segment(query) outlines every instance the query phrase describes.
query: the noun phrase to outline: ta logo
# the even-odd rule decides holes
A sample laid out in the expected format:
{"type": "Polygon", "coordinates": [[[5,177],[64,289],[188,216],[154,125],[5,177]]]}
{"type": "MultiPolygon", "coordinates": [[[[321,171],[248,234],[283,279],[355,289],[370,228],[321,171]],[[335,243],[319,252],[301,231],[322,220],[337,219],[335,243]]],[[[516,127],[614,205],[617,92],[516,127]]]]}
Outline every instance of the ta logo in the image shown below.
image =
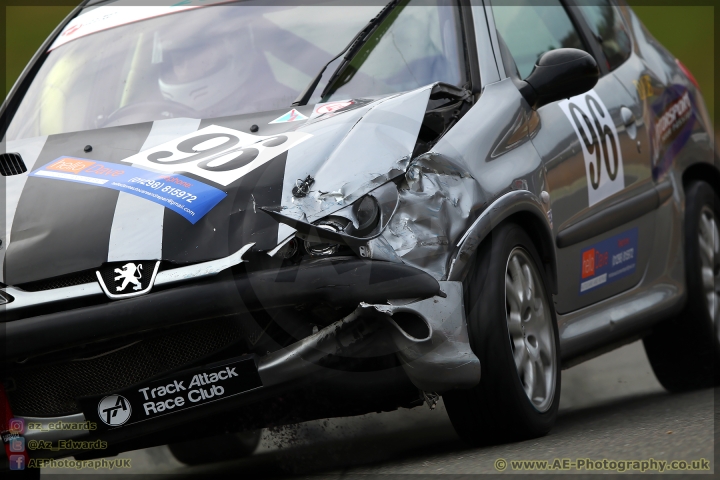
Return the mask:
{"type": "Polygon", "coordinates": [[[114,272],[119,275],[115,277],[115,282],[123,280],[123,284],[115,288],[117,292],[121,292],[131,283],[134,285],[133,290],[138,290],[143,289],[140,280],[142,277],[142,264],[136,265],[133,263],[129,263],[120,268],[114,269],[114,272]]]}
{"type": "Polygon", "coordinates": [[[98,405],[98,414],[101,420],[106,424],[112,426],[117,426],[122,425],[130,418],[131,412],[131,406],[128,400],[124,397],[120,395],[111,395],[103,398],[98,405]]]}

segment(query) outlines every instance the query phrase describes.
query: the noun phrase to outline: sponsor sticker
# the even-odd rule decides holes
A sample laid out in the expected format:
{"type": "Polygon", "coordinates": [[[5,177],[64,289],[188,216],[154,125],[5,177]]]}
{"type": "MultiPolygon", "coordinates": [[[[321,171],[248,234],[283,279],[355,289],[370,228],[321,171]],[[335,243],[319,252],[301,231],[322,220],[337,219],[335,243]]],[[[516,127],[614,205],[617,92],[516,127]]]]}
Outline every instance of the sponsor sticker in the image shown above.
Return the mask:
{"type": "Polygon", "coordinates": [[[170,173],[185,172],[201,177],[223,186],[228,185],[311,137],[313,135],[303,132],[290,132],[274,136],[263,136],[253,135],[240,131],[215,125],[211,125],[205,128],[144,151],[123,160],[124,162],[154,170],[170,173]]]}
{"type": "Polygon", "coordinates": [[[310,119],[312,120],[320,118],[320,120],[330,118],[336,115],[363,107],[375,101],[371,99],[349,99],[347,100],[336,101],[316,104],[311,114],[310,119]]]}
{"type": "Polygon", "coordinates": [[[315,108],[314,113],[321,115],[334,112],[341,109],[345,108],[356,103],[352,100],[347,100],[345,101],[339,101],[326,103],[322,104],[318,104],[315,108]]]}
{"type": "Polygon", "coordinates": [[[106,396],[100,399],[88,397],[79,400],[87,419],[99,419],[98,427],[114,427],[133,424],[231,397],[262,386],[257,370],[254,358],[247,356],[236,359],[180,372],[162,379],[134,386],[112,395],[106,396]]]}
{"type": "Polygon", "coordinates": [[[41,168],[32,172],[30,176],[98,186],[128,193],[159,204],[176,212],[194,224],[226,197],[225,192],[196,180],[180,175],[154,172],[132,166],[71,157],[60,157],[41,168]]]}
{"type": "Polygon", "coordinates": [[[268,124],[274,124],[291,122],[305,120],[309,118],[304,115],[297,110],[293,108],[292,110],[272,121],[268,124]]]}
{"type": "Polygon", "coordinates": [[[612,195],[624,189],[624,175],[623,160],[617,131],[614,123],[604,103],[593,89],[584,94],[559,102],[559,106],[570,122],[580,142],[585,162],[588,191],[588,201],[591,206],[612,195]]]}
{"type": "Polygon", "coordinates": [[[638,238],[638,228],[636,227],[595,244],[581,251],[581,270],[580,295],[602,286],[611,283],[634,273],[636,269],[638,238]]]}
{"type": "Polygon", "coordinates": [[[663,93],[656,102],[651,105],[651,116],[650,135],[653,152],[653,179],[658,180],[669,170],[673,160],[688,141],[692,133],[696,118],[693,99],[689,91],[683,85],[670,85],[663,93]]]}

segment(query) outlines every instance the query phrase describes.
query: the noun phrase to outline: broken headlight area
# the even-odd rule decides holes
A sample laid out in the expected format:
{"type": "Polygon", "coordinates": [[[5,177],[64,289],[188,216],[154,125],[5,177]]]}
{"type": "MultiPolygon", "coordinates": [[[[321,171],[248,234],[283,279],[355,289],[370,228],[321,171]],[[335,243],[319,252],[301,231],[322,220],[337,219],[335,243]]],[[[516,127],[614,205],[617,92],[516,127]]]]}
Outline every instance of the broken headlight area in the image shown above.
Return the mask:
{"type": "Polygon", "coordinates": [[[312,223],[290,217],[281,209],[261,207],[261,209],[280,223],[283,223],[295,229],[294,237],[270,252],[271,256],[287,259],[305,254],[314,257],[344,255],[369,256],[363,253],[369,252],[369,242],[380,236],[397,209],[400,199],[397,185],[393,182],[387,182],[359,198],[349,205],[312,223]]]}
{"type": "MultiPolygon", "coordinates": [[[[352,205],[351,214],[346,217],[335,215],[324,218],[313,223],[315,227],[335,234],[361,238],[372,234],[378,230],[382,216],[377,200],[373,196],[367,195],[352,205]]],[[[303,252],[312,257],[323,257],[337,255],[352,255],[355,249],[345,243],[311,235],[301,242],[294,237],[276,253],[282,258],[289,259],[303,252]]]]}
{"type": "MultiPolygon", "coordinates": [[[[325,238],[322,234],[319,236],[315,235],[311,235],[304,238],[294,236],[288,239],[273,250],[267,253],[271,257],[280,260],[285,264],[297,264],[304,259],[310,259],[319,257],[340,256],[354,255],[353,250],[342,242],[335,241],[325,238]]],[[[314,223],[313,226],[324,231],[331,233],[340,234],[351,227],[351,223],[348,219],[341,217],[328,217],[314,223]]]]}
{"type": "Polygon", "coordinates": [[[381,217],[381,212],[376,198],[371,195],[366,195],[353,205],[353,212],[358,223],[358,226],[355,232],[356,236],[362,237],[371,234],[379,224],[381,217]]]}
{"type": "MultiPolygon", "coordinates": [[[[307,253],[312,256],[328,256],[336,254],[341,248],[340,244],[328,241],[316,241],[306,240],[304,243],[304,247],[307,253]]],[[[317,227],[323,229],[337,233],[344,231],[350,223],[346,219],[340,218],[331,218],[321,220],[316,223],[317,227]]]]}

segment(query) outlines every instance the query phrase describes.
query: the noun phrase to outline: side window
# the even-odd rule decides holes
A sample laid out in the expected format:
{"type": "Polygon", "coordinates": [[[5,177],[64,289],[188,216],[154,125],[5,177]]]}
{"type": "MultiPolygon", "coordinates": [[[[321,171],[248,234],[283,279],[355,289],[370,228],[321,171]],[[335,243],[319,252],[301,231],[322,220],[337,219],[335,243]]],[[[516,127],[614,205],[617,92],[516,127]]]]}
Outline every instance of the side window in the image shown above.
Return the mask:
{"type": "Polygon", "coordinates": [[[609,0],[575,0],[586,20],[588,25],[600,44],[610,70],[613,70],[622,64],[631,54],[631,42],[624,23],[619,12],[611,4],[609,0]]]}
{"type": "Polygon", "coordinates": [[[566,11],[559,0],[544,0],[540,1],[526,0],[516,0],[506,1],[498,0],[493,2],[492,8],[497,31],[515,62],[520,78],[524,79],[531,73],[538,58],[547,51],[559,48],[575,48],[587,51],[581,40],[579,35],[566,11]]]}

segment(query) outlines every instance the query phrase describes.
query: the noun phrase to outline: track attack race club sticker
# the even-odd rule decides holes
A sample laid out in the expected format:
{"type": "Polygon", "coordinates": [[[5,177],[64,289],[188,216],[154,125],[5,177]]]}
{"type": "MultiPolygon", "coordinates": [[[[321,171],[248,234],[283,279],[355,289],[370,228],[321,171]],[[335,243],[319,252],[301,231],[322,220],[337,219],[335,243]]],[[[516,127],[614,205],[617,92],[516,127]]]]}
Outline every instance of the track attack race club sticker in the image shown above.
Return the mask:
{"type": "Polygon", "coordinates": [[[584,94],[559,102],[560,107],[569,120],[580,142],[585,162],[588,188],[588,201],[591,206],[612,195],[624,189],[624,174],[622,154],[620,147],[618,134],[614,123],[604,103],[593,89],[584,94]]]}
{"type": "Polygon", "coordinates": [[[86,418],[92,421],[97,421],[99,428],[104,429],[128,425],[179,412],[190,408],[207,405],[248,391],[262,386],[254,359],[247,356],[214,364],[178,372],[167,377],[131,387],[111,395],[100,397],[85,397],[79,400],[86,418]]]}
{"type": "Polygon", "coordinates": [[[637,265],[638,228],[636,227],[607,239],[582,250],[581,255],[581,269],[580,294],[584,294],[601,286],[611,283],[634,273],[637,265]]]}

